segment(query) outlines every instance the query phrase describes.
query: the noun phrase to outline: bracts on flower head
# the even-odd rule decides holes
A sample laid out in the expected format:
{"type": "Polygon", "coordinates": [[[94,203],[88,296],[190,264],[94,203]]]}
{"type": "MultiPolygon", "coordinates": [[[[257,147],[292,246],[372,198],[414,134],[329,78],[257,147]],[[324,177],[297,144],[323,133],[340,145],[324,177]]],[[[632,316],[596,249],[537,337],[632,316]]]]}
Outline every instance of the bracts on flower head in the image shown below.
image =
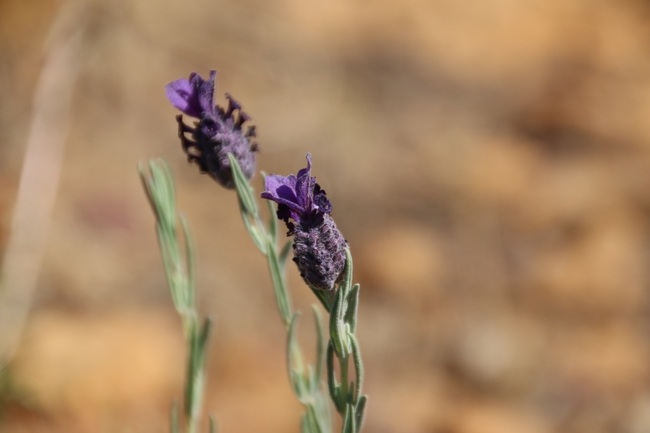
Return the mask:
{"type": "Polygon", "coordinates": [[[173,106],[185,114],[199,119],[192,127],[185,124],[181,115],[177,115],[181,144],[190,162],[195,162],[203,173],[207,173],[226,188],[234,188],[233,174],[227,154],[232,153],[239,163],[246,178],[250,180],[255,172],[257,143],[251,143],[250,139],[256,136],[254,126],[249,126],[244,133],[243,124],[251,118],[241,110],[241,106],[227,93],[228,107],[224,109],[214,103],[216,71],[212,70],[208,79],[204,80],[198,73],[191,73],[189,79],[178,79],[166,85],[166,96],[173,106]]]}
{"type": "Polygon", "coordinates": [[[344,270],[346,258],[345,250],[347,244],[330,215],[332,206],[325,193],[316,182],[316,178],[311,176],[311,156],[307,153],[307,167],[300,170],[296,177],[292,174],[288,176],[269,175],[265,181],[265,191],[261,194],[262,198],[272,200],[278,204],[277,217],[285,222],[289,231],[287,235],[294,235],[294,259],[304,280],[315,289],[331,290],[340,279],[344,270]]]}

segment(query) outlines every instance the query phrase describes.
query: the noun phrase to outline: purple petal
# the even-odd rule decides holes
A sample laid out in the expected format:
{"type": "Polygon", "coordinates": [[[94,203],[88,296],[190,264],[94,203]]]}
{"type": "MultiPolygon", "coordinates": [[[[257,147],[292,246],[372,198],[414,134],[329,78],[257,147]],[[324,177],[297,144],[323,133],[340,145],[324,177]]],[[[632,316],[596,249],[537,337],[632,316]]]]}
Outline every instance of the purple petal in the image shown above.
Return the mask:
{"type": "Polygon", "coordinates": [[[302,213],[305,209],[300,204],[296,195],[295,187],[297,180],[293,174],[286,177],[275,175],[268,175],[265,180],[265,190],[261,195],[262,198],[272,200],[279,204],[287,205],[291,210],[298,213],[302,213]]]}
{"type": "Polygon", "coordinates": [[[310,176],[312,162],[310,153],[307,153],[306,157],[307,161],[307,167],[298,171],[296,187],[295,189],[299,204],[305,209],[310,211],[313,203],[313,191],[316,179],[310,176]]]}
{"type": "Polygon", "coordinates": [[[182,78],[169,83],[165,87],[166,96],[173,106],[189,116],[196,117],[201,117],[201,107],[198,105],[195,92],[192,85],[189,80],[182,78]]]}
{"type": "MultiPolygon", "coordinates": [[[[284,186],[288,186],[293,192],[295,189],[297,179],[294,175],[282,176],[271,174],[265,178],[265,189],[272,192],[276,191],[279,187],[284,186]]],[[[295,197],[295,191],[293,196],[295,197]]]]}
{"type": "Polygon", "coordinates": [[[310,174],[312,163],[311,154],[307,152],[306,156],[307,162],[307,167],[299,170],[297,176],[298,178],[302,177],[306,175],[309,176],[310,174]]]}
{"type": "Polygon", "coordinates": [[[204,112],[213,113],[214,111],[214,95],[216,79],[216,70],[211,70],[209,78],[206,80],[201,82],[200,86],[198,90],[198,98],[200,106],[204,112]]]}
{"type": "MultiPolygon", "coordinates": [[[[286,199],[282,197],[279,197],[266,191],[261,194],[262,198],[274,201],[278,204],[282,204],[288,207],[293,212],[297,215],[304,214],[304,209],[293,201],[286,199]]],[[[287,187],[282,187],[285,188],[287,187]]]]}

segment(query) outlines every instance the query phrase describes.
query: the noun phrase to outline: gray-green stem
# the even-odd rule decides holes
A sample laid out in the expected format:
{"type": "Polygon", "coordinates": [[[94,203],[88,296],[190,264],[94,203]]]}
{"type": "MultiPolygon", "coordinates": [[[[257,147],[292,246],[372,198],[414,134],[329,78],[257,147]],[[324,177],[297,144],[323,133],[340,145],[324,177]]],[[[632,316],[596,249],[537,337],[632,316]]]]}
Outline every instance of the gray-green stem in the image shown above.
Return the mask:
{"type": "MultiPolygon", "coordinates": [[[[144,164],[139,165],[140,177],[146,194],[156,218],[156,231],[164,268],[173,302],[181,319],[188,352],[184,396],[184,405],[186,429],[184,433],[197,433],[200,421],[205,383],[205,364],[207,347],[211,326],[211,320],[207,318],[201,326],[195,304],[194,273],[194,248],[187,221],[176,211],[174,185],[170,169],[163,160],[150,160],[146,172],[144,164]]],[[[172,409],[171,423],[171,432],[179,432],[177,408],[175,404],[172,409]]],[[[212,420],[211,428],[215,427],[212,420]]]]}
{"type": "MultiPolygon", "coordinates": [[[[320,383],[312,384],[320,377],[320,373],[310,367],[306,369],[303,361],[302,352],[295,338],[295,333],[292,328],[294,324],[294,314],[292,310],[290,297],[287,287],[284,270],[287,251],[278,250],[277,241],[278,229],[274,206],[269,203],[270,220],[267,228],[260,218],[255,193],[249,182],[244,176],[236,159],[229,153],[229,161],[231,165],[239,203],[242,220],[253,242],[267,259],[270,274],[277,304],[283,323],[288,334],[287,362],[290,382],[294,393],[306,410],[300,422],[302,433],[331,433],[331,422],[329,408],[320,383]]],[[[323,357],[324,350],[318,350],[319,356],[323,357]]],[[[319,358],[317,365],[322,366],[323,362],[319,358]]]]}

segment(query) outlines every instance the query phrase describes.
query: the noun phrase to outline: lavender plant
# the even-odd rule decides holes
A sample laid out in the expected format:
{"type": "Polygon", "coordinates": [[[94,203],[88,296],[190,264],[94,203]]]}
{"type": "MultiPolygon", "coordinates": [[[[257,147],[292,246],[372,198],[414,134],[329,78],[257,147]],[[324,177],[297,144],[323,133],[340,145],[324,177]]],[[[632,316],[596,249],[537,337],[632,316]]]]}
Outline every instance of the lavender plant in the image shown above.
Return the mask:
{"type": "MultiPolygon", "coordinates": [[[[164,267],[174,306],[181,317],[188,354],[184,398],[185,433],[196,433],[200,422],[203,397],[206,379],[205,374],[206,353],[211,327],[211,320],[207,317],[201,326],[196,307],[196,300],[194,284],[194,249],[188,223],[184,216],[177,212],[175,204],[175,193],[172,175],[168,165],[162,160],[150,160],[148,164],[148,173],[142,162],[138,167],[141,180],[156,219],[156,231],[164,267]],[[182,234],[182,242],[178,237],[182,234]]],[[[172,407],[171,420],[171,433],[180,432],[177,404],[172,407]]],[[[216,424],[210,416],[210,433],[216,433],[216,424]]]]}
{"type": "Polygon", "coordinates": [[[311,175],[311,156],[307,153],[307,167],[298,171],[298,175],[281,176],[271,175],[265,178],[265,190],[260,196],[277,204],[276,217],[285,222],[288,229],[287,235],[294,237],[294,260],[304,281],[321,302],[330,315],[330,339],[327,350],[328,385],[330,396],[337,410],[343,417],[343,433],[356,433],[361,429],[367,396],[362,395],[363,367],[358,341],[355,336],[360,285],[352,285],[352,258],[347,244],[330,215],[332,206],[325,192],[311,175]],[[348,376],[350,358],[352,358],[356,376],[356,385],[348,376]],[[334,369],[334,355],[338,361],[341,384],[337,381],[334,369]]]}
{"type": "Polygon", "coordinates": [[[203,80],[199,74],[192,73],[189,79],[180,79],[166,85],[166,94],[172,105],[187,115],[198,119],[192,127],[185,125],[181,115],[177,117],[181,142],[190,162],[195,162],[202,173],[207,173],[223,186],[236,189],[242,220],[254,244],[266,258],[280,315],[287,330],[287,366],[292,390],[305,409],[300,425],[302,433],[329,433],[333,429],[325,385],[321,381],[323,369],[327,365],[327,386],[331,400],[342,417],[342,433],[357,433],[361,429],[367,397],[362,394],[363,370],[359,345],[355,335],[359,294],[359,285],[352,285],[352,258],[347,244],[330,215],[333,207],[311,173],[311,155],[307,155],[307,168],[287,177],[272,175],[265,177],[265,191],[262,195],[267,201],[270,218],[267,226],[262,221],[250,180],[254,173],[257,144],[249,142],[255,135],[255,127],[249,127],[245,133],[241,125],[250,118],[242,112],[240,106],[228,94],[229,106],[226,110],[214,104],[215,71],[211,71],[209,80],[203,80]],[[330,315],[329,342],[326,347],[321,317],[317,306],[312,307],[317,331],[316,365],[306,365],[296,335],[299,312],[293,310],[285,276],[286,263],[292,248],[295,262],[304,281],[317,297],[330,315]],[[292,239],[279,246],[278,224],[275,216],[286,224],[292,239]],[[349,374],[350,360],[354,366],[356,382],[352,381],[349,374]],[[338,362],[339,380],[335,371],[335,357],[338,362]]]}

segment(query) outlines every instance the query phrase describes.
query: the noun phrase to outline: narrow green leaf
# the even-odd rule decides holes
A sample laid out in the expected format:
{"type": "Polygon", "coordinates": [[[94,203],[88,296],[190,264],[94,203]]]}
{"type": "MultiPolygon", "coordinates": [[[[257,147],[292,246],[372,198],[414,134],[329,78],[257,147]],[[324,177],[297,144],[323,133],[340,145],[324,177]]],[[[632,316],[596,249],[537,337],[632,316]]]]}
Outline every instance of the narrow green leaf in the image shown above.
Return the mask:
{"type": "Polygon", "coordinates": [[[322,290],[316,289],[310,285],[308,283],[308,285],[310,289],[321,303],[327,312],[330,313],[331,311],[331,302],[327,295],[329,293],[322,290]]]}
{"type": "Polygon", "coordinates": [[[337,382],[335,374],[334,365],[334,351],[332,342],[330,340],[327,350],[327,363],[328,385],[328,389],[332,400],[338,412],[342,413],[343,409],[343,405],[340,396],[340,386],[337,382]]]}
{"type": "Polygon", "coordinates": [[[352,344],[352,351],[356,377],[357,381],[357,385],[354,394],[354,399],[353,401],[356,405],[361,395],[364,378],[364,370],[359,346],[358,341],[353,334],[349,334],[350,339],[352,344]]]}
{"type": "MultiPolygon", "coordinates": [[[[250,229],[251,235],[259,244],[264,246],[265,244],[264,240],[266,236],[265,232],[255,223],[250,225],[250,229]]],[[[265,254],[265,251],[262,251],[263,254],[265,254]]]]}
{"type": "Polygon", "coordinates": [[[217,423],[213,416],[209,416],[209,433],[218,433],[218,428],[217,423]]]}
{"type": "Polygon", "coordinates": [[[152,187],[153,197],[157,208],[161,215],[161,223],[167,227],[175,227],[176,223],[175,221],[176,217],[174,209],[175,207],[175,195],[173,181],[171,177],[171,173],[164,160],[150,160],[149,165],[152,177],[152,187]]]}
{"type": "Polygon", "coordinates": [[[167,211],[175,218],[176,196],[173,175],[170,168],[168,163],[162,159],[158,159],[158,161],[161,173],[162,182],[164,186],[165,200],[167,207],[168,205],[167,211]]]}
{"type": "Polygon", "coordinates": [[[293,241],[290,238],[284,245],[281,250],[279,254],[279,262],[282,269],[285,269],[287,260],[289,255],[289,254],[292,250],[293,241]]]}
{"type": "Polygon", "coordinates": [[[355,410],[356,414],[356,427],[358,432],[360,432],[363,426],[365,412],[367,401],[367,394],[360,397],[355,410]]]}
{"type": "Polygon", "coordinates": [[[235,185],[238,195],[246,211],[250,216],[256,216],[259,214],[255,198],[253,197],[252,190],[235,157],[230,152],[228,156],[232,171],[235,185]]]}
{"type": "Polygon", "coordinates": [[[348,356],[347,345],[346,343],[348,339],[345,330],[344,314],[345,312],[345,299],[347,292],[345,287],[339,287],[335,295],[334,303],[330,312],[330,337],[334,347],[337,357],[342,358],[348,356]]]}
{"type": "Polygon", "coordinates": [[[360,284],[355,284],[352,288],[347,297],[348,303],[347,310],[345,314],[345,322],[350,325],[350,331],[353,335],[356,330],[358,311],[360,284]]]}
{"type": "Polygon", "coordinates": [[[177,311],[182,311],[184,306],[182,290],[179,287],[179,279],[176,272],[178,264],[173,258],[173,251],[174,246],[162,230],[162,226],[158,225],[156,226],[161,256],[168,284],[174,305],[177,311]]]}
{"type": "Polygon", "coordinates": [[[274,202],[270,200],[264,200],[267,202],[267,206],[269,211],[269,233],[273,240],[277,242],[278,226],[278,222],[276,212],[276,206],[274,202]]]}
{"type": "Polygon", "coordinates": [[[140,160],[137,167],[142,186],[145,192],[147,199],[157,218],[157,210],[154,203],[149,183],[151,178],[149,174],[145,171],[145,164],[140,160]]]}
{"type": "Polygon", "coordinates": [[[197,394],[197,386],[201,387],[197,380],[198,373],[197,368],[197,350],[199,338],[199,332],[197,328],[196,320],[190,320],[188,324],[187,323],[189,339],[187,370],[185,384],[185,416],[187,419],[192,418],[197,404],[196,400],[197,394]]]}
{"type": "Polygon", "coordinates": [[[199,337],[198,346],[198,353],[201,364],[205,364],[207,343],[208,342],[212,326],[212,319],[209,317],[204,320],[204,323],[199,337]]]}
{"type": "Polygon", "coordinates": [[[199,331],[195,318],[189,321],[190,336],[188,370],[186,381],[186,400],[185,411],[186,419],[197,419],[201,411],[205,379],[205,359],[207,343],[209,336],[212,322],[209,318],[205,320],[203,325],[199,331]]]}
{"type": "Polygon", "coordinates": [[[314,380],[312,385],[313,393],[315,393],[320,386],[325,360],[325,338],[321,315],[317,306],[316,305],[312,305],[317,334],[316,366],[314,374],[314,380]]]}
{"type": "Polygon", "coordinates": [[[181,214],[179,214],[182,228],[185,246],[185,266],[187,274],[186,293],[187,291],[186,300],[187,298],[186,308],[195,308],[195,249],[188,222],[186,218],[181,214]]]}
{"type": "Polygon", "coordinates": [[[281,316],[286,326],[290,324],[292,318],[291,307],[291,303],[288,292],[285,285],[282,270],[280,266],[278,258],[270,240],[267,244],[267,259],[271,275],[276,297],[276,299],[281,316]]]}
{"type": "Polygon", "coordinates": [[[241,217],[245,227],[254,243],[261,252],[265,255],[267,254],[267,243],[263,240],[259,230],[251,224],[248,214],[242,201],[238,200],[239,205],[241,217]]]}
{"type": "Polygon", "coordinates": [[[318,413],[311,403],[307,407],[307,413],[306,413],[309,423],[310,430],[314,433],[324,433],[321,428],[318,417],[318,413]]]}
{"type": "Polygon", "coordinates": [[[342,282],[339,287],[339,291],[343,286],[343,288],[346,288],[346,292],[350,291],[352,287],[353,271],[353,265],[352,256],[349,248],[345,248],[346,256],[346,263],[344,271],[344,277],[342,282]]]}
{"type": "Polygon", "coordinates": [[[342,428],[342,433],[356,433],[355,424],[355,418],[354,409],[351,404],[346,404],[342,428]]]}
{"type": "Polygon", "coordinates": [[[287,369],[293,391],[298,397],[302,398],[302,391],[300,388],[300,377],[303,372],[302,360],[296,358],[301,358],[300,350],[296,342],[296,332],[298,319],[300,315],[300,312],[295,312],[292,317],[289,327],[287,337],[286,353],[287,363],[287,369]]]}

